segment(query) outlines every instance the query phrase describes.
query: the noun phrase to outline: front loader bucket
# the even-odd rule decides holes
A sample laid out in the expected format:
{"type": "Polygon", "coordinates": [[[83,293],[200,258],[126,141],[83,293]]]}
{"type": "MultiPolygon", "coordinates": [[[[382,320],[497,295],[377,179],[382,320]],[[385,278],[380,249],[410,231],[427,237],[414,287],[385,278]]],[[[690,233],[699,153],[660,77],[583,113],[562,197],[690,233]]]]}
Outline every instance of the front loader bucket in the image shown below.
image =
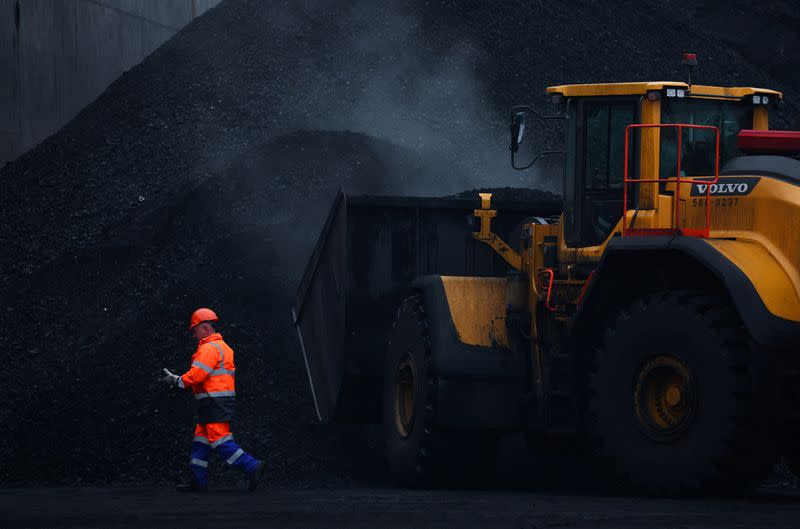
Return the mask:
{"type": "MultiPolygon", "coordinates": [[[[477,195],[470,198],[435,198],[368,196],[347,197],[341,191],[336,198],[302,279],[293,311],[318,418],[325,422],[379,422],[384,354],[395,312],[404,298],[413,293],[412,283],[419,277],[432,274],[505,277],[509,265],[486,245],[473,239],[468,222],[481,203],[477,195]]],[[[530,216],[551,216],[560,213],[562,201],[552,198],[528,202],[493,200],[499,212],[493,223],[494,230],[516,249],[520,242],[510,238],[522,221],[530,216]]]]}
{"type": "Polygon", "coordinates": [[[346,253],[346,198],[340,191],[335,200],[300,284],[297,303],[293,310],[293,319],[298,333],[317,416],[322,421],[328,422],[332,419],[340,390],[343,376],[343,352],[345,327],[345,281],[347,258],[346,253]]]}

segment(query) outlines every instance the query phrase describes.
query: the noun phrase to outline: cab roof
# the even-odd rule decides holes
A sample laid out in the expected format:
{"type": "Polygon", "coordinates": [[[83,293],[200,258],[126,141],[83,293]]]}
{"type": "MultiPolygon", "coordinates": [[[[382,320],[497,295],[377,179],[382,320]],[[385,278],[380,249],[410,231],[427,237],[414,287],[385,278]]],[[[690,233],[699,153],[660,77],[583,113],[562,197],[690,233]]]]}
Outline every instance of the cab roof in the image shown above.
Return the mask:
{"type": "Polygon", "coordinates": [[[769,89],[750,87],[722,87],[693,84],[689,91],[689,85],[683,82],[663,81],[639,82],[617,83],[585,84],[562,85],[548,87],[545,91],[549,94],[560,94],[567,97],[613,96],[636,95],[643,95],[651,91],[660,91],[666,88],[673,88],[686,90],[689,97],[703,97],[736,98],[740,99],[751,95],[760,94],[775,96],[782,100],[783,93],[769,89]]]}

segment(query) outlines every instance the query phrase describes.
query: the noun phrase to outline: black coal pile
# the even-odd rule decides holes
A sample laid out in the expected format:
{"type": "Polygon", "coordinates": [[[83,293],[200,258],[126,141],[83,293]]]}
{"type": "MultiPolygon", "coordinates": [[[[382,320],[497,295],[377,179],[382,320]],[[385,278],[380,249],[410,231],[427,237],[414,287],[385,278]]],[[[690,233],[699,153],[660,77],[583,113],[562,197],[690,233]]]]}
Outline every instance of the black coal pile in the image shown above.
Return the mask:
{"type": "MultiPolygon", "coordinates": [[[[672,13],[664,16],[677,17],[691,29],[698,28],[737,52],[749,62],[759,66],[768,74],[783,82],[795,87],[800,85],[800,56],[796,51],[800,45],[800,4],[792,0],[773,0],[761,3],[750,0],[706,0],[699,2],[693,2],[691,6],[682,5],[677,10],[675,2],[658,2],[654,7],[672,13]]],[[[796,100],[795,94],[788,94],[792,99],[796,100]]],[[[800,123],[795,122],[795,127],[800,127],[800,123]]]]}
{"type": "Polygon", "coordinates": [[[4,439],[14,458],[3,459],[5,476],[52,482],[173,479],[184,464],[192,417],[190,399],[170,394],[155,381],[161,366],[184,370],[193,347],[184,321],[195,306],[212,305],[223,318],[221,331],[237,352],[238,438],[246,448],[269,459],[272,481],[297,484],[313,478],[316,485],[331,469],[353,467],[356,474],[371,467],[362,459],[355,466],[340,447],[314,423],[306,378],[289,313],[300,271],[338,186],[382,193],[388,188],[378,176],[390,172],[385,163],[409,177],[396,179],[395,186],[420,185],[419,178],[432,172],[409,151],[359,133],[316,131],[286,134],[249,152],[215,178],[205,179],[111,226],[88,247],[72,249],[35,272],[30,282],[15,292],[15,302],[6,308],[6,325],[16,331],[8,335],[7,346],[21,352],[15,383],[9,387],[13,404],[3,417],[17,422],[14,435],[4,439]]]}
{"type": "Polygon", "coordinates": [[[494,199],[510,201],[532,202],[552,200],[555,201],[559,199],[559,195],[548,191],[538,189],[507,187],[484,187],[484,188],[460,191],[452,196],[461,199],[478,197],[480,193],[491,193],[494,199]]]}
{"type": "MultiPolygon", "coordinates": [[[[557,167],[519,173],[507,167],[507,108],[516,103],[546,104],[541,94],[547,84],[683,77],[675,59],[686,48],[699,51],[701,82],[790,88],[791,78],[771,74],[686,18],[648,2],[621,1],[609,7],[593,1],[537,2],[387,2],[316,0],[262,2],[227,0],[192,23],[143,62],[125,74],[62,130],[0,172],[0,278],[0,349],[7,353],[0,367],[5,401],[0,417],[7,430],[0,440],[0,480],[4,483],[90,483],[171,481],[185,465],[191,427],[191,404],[185,398],[169,396],[155,381],[162,367],[184,368],[193,348],[185,327],[188,314],[198,306],[212,306],[223,318],[222,332],[237,352],[238,438],[248,450],[268,458],[272,483],[314,486],[378,478],[381,463],[370,432],[317,425],[289,312],[296,286],[335,192],[449,195],[464,189],[526,187],[549,193],[561,186],[557,167]]],[[[553,130],[540,129],[531,136],[543,149],[557,140],[553,130]]],[[[777,126],[795,119],[791,104],[777,126]]]]}

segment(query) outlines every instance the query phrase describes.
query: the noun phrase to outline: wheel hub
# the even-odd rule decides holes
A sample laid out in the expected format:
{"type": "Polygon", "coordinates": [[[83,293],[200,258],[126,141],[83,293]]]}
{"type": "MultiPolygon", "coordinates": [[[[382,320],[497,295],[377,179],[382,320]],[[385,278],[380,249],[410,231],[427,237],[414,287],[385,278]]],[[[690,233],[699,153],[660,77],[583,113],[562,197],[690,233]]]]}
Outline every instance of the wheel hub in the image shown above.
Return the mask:
{"type": "Polygon", "coordinates": [[[398,362],[395,389],[395,397],[394,416],[396,429],[402,438],[407,438],[413,430],[415,419],[415,411],[416,395],[415,382],[417,375],[417,369],[416,362],[413,356],[408,353],[404,353],[398,362]]]}
{"type": "Polygon", "coordinates": [[[673,385],[668,388],[665,395],[668,406],[672,407],[676,407],[680,405],[682,393],[680,385],[673,385]]]}
{"type": "Polygon", "coordinates": [[[652,358],[642,366],[637,375],[634,393],[634,409],[638,424],[645,434],[657,441],[671,441],[679,438],[689,425],[694,417],[696,405],[692,379],[688,366],[675,357],[665,355],[652,358]]]}

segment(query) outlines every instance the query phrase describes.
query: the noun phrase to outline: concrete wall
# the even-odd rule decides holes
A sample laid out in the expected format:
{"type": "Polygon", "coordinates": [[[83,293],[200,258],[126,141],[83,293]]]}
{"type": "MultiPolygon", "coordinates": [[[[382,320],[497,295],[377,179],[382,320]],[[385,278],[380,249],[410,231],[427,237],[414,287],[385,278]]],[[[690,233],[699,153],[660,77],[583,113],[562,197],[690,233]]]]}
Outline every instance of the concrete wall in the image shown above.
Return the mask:
{"type": "Polygon", "coordinates": [[[0,122],[0,166],[30,149],[69,121],[122,73],[139,62],[193,19],[217,4],[221,0],[0,0],[0,122]]]}

